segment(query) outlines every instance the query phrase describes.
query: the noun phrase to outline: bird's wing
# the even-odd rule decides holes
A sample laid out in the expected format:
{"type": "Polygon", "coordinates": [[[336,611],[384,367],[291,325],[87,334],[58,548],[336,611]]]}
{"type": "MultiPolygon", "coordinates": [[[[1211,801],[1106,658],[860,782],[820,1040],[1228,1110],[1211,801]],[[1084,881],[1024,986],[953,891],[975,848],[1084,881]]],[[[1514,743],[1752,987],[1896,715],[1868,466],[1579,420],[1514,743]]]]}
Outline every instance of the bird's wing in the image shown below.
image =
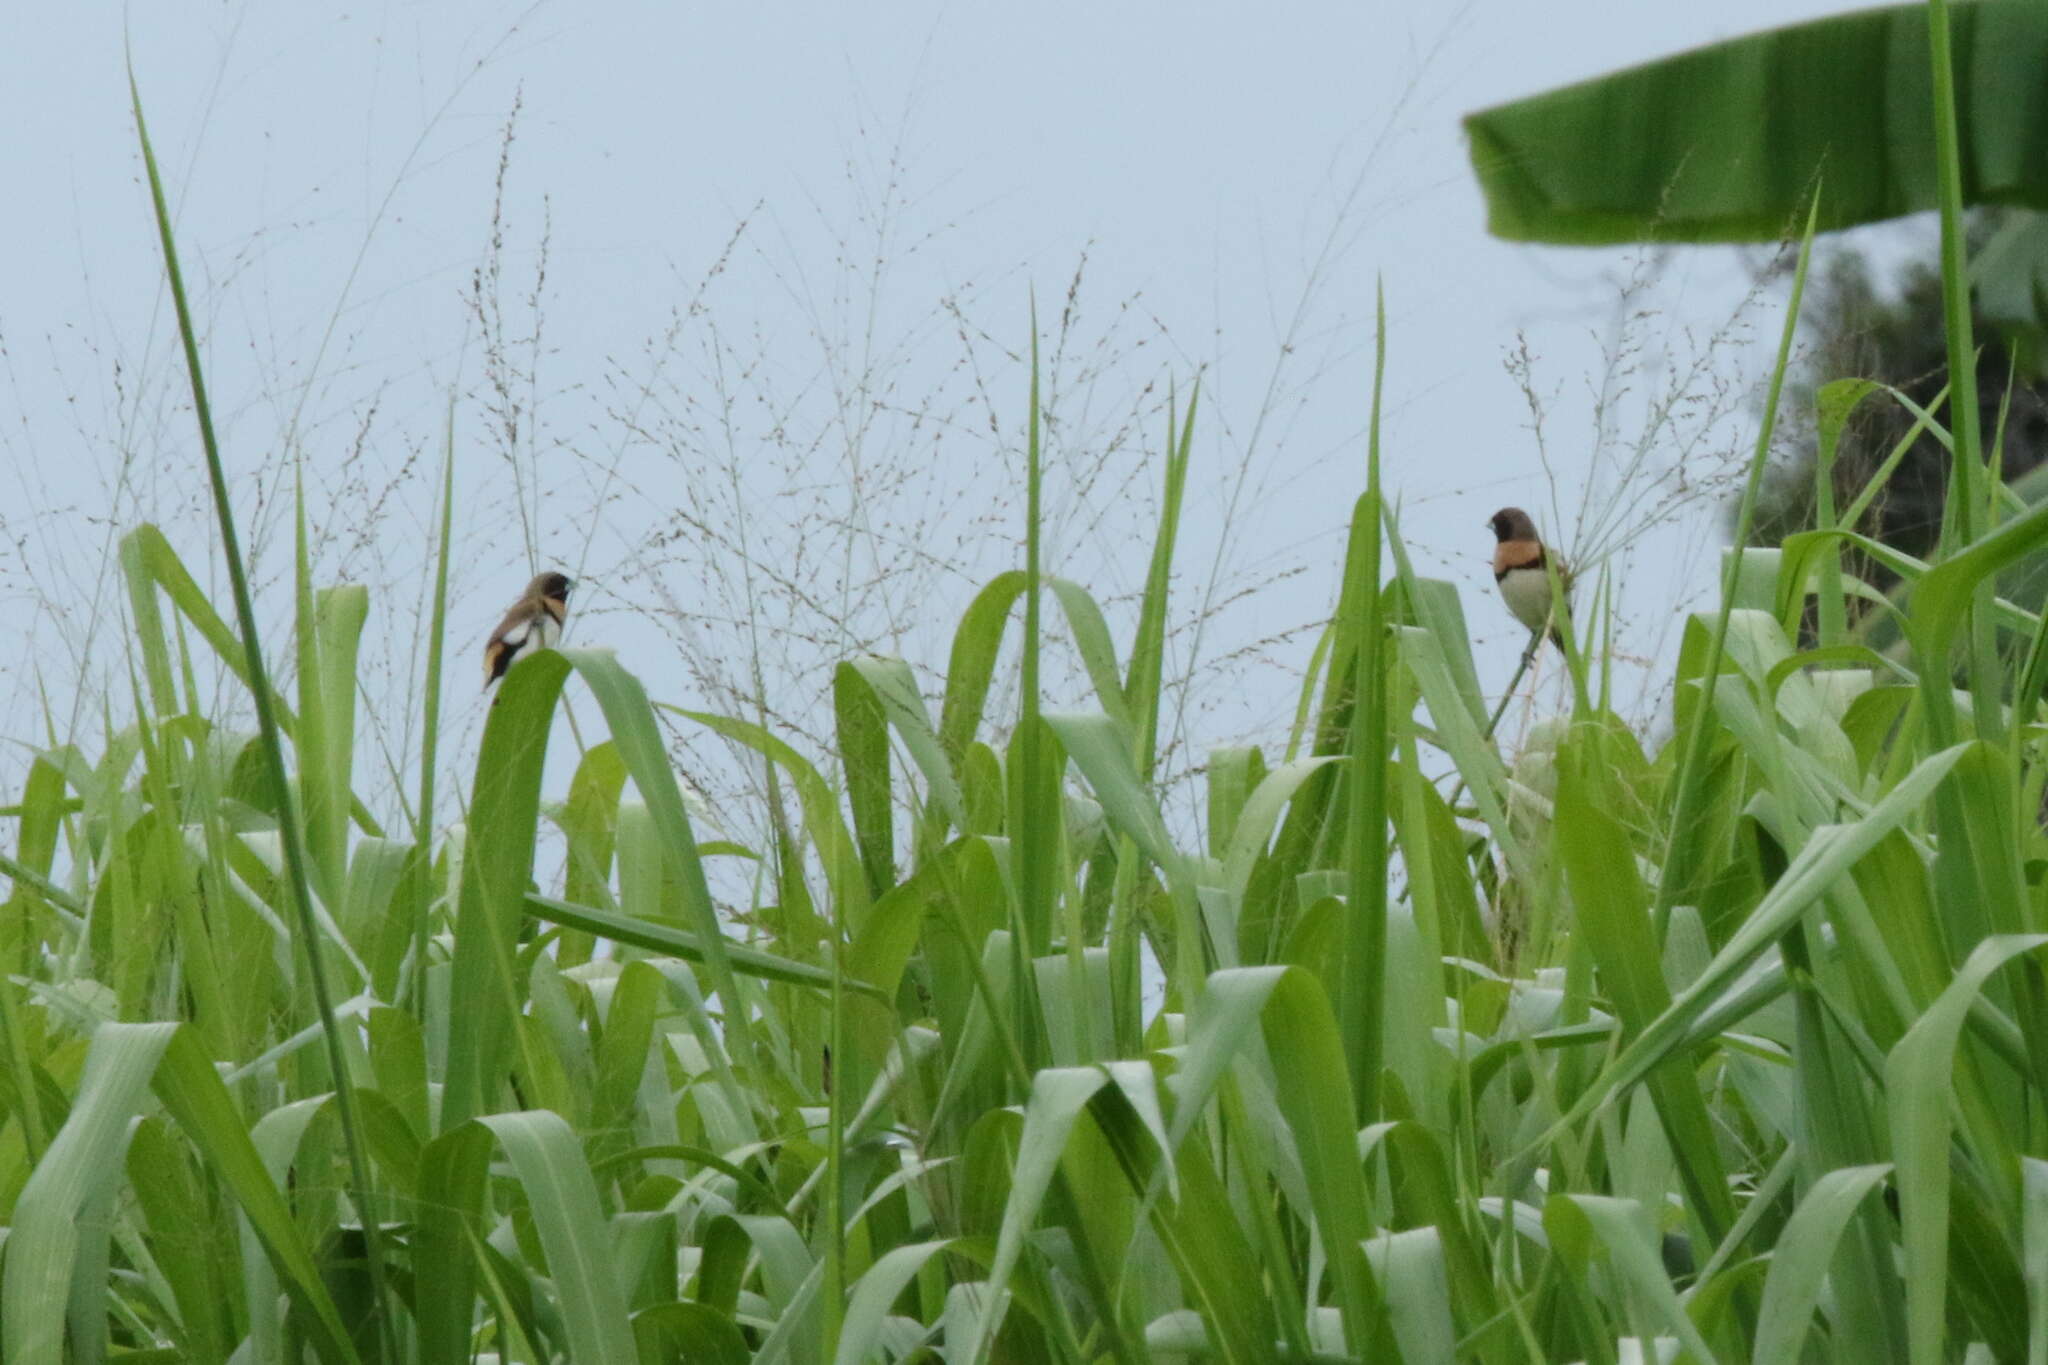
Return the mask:
{"type": "Polygon", "coordinates": [[[503,676],[525,647],[534,628],[534,617],[515,607],[500,623],[487,642],[484,651],[486,687],[503,676]]]}
{"type": "Polygon", "coordinates": [[[484,656],[485,686],[487,688],[505,674],[510,665],[513,651],[495,636],[485,645],[484,656]]]}

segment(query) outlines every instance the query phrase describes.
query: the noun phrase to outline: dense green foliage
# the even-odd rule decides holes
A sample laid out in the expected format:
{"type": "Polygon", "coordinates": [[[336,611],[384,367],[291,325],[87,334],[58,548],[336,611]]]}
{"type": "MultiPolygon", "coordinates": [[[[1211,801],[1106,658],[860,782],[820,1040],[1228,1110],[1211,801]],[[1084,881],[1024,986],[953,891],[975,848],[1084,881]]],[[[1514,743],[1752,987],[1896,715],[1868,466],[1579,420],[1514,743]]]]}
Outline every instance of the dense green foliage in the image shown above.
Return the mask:
{"type": "MultiPolygon", "coordinates": [[[[1350,1358],[1611,1359],[1627,1337],[1681,1341],[1699,1359],[1904,1358],[1915,1335],[2026,1353],[2048,1176],[2037,1149],[2047,1040],[2032,955],[2044,941],[2038,727],[1951,689],[1942,660],[1980,579],[2048,541],[2048,512],[2029,513],[1913,576],[1912,659],[1883,660],[1846,641],[1801,657],[1786,642],[1838,532],[1747,555],[1733,610],[1689,628],[1677,733],[1653,756],[1597,704],[1597,664],[1539,748],[1503,757],[1490,744],[1456,591],[1412,575],[1390,523],[1387,588],[1373,592],[1374,501],[1364,498],[1298,743],[1210,755],[1203,845],[1178,843],[1148,792],[1184,426],[1136,641],[1119,649],[1084,589],[1048,579],[1099,708],[1006,726],[983,705],[1028,578],[1003,575],[964,610],[936,716],[904,664],[855,658],[840,670],[837,753],[804,756],[746,722],[692,715],[774,762],[801,809],[739,931],[712,903],[704,862],[746,852],[698,843],[641,686],[605,652],[546,653],[514,670],[491,714],[461,827],[433,848],[385,831],[351,794],[359,590],[302,591],[295,698],[278,697],[316,927],[369,1180],[357,1181],[292,902],[261,745],[196,713],[187,649],[240,649],[153,529],[131,534],[122,556],[140,648],[136,713],[99,747],[46,750],[19,798],[7,914],[0,1184],[8,1360],[153,1349],[175,1359],[297,1358],[656,1360],[1350,1358]],[[571,677],[597,700],[610,732],[544,802],[545,738],[571,677]],[[560,882],[532,887],[544,823],[567,845],[560,882]],[[1377,933],[1360,934],[1359,876],[1387,891],[1377,933]],[[1449,761],[1470,797],[1454,811],[1431,776],[1449,761]],[[358,1209],[374,1212],[382,1314],[358,1209]],[[1164,1001],[1147,1008],[1142,959],[1162,965],[1164,1001]]],[[[2040,620],[1995,604],[2013,668],[2042,669],[2040,620]]]]}
{"type": "MultiPolygon", "coordinates": [[[[943,679],[873,656],[839,668],[835,752],[804,754],[751,721],[663,709],[608,652],[543,652],[511,671],[491,711],[457,828],[437,833],[433,729],[409,809],[379,813],[357,793],[357,652],[369,601],[357,587],[316,588],[299,554],[290,695],[272,691],[242,570],[161,192],[158,207],[237,600],[224,621],[152,527],[121,546],[135,649],[133,703],[104,735],[41,748],[13,802],[0,946],[0,1349],[6,1359],[518,1361],[1817,1360],[2041,1360],[2048,1355],[2048,1035],[2043,720],[2048,620],[1992,595],[1998,577],[2048,546],[2048,507],[2025,510],[1991,474],[1965,394],[1942,537],[1926,562],[1865,542],[1900,578],[1897,648],[1881,655],[1850,627],[1849,512],[1818,487],[1819,529],[1730,558],[1721,603],[1686,626],[1671,737],[1652,752],[1608,710],[1597,609],[1567,635],[1571,706],[1518,755],[1495,746],[1456,589],[1415,575],[1369,448],[1331,624],[1303,679],[1300,731],[1271,747],[1210,754],[1200,832],[1178,830],[1157,805],[1161,660],[1193,413],[1174,430],[1151,571],[1131,639],[1120,643],[1086,589],[1040,570],[1035,514],[1026,562],[965,604],[943,679]],[[762,849],[699,841],[663,738],[663,716],[716,731],[772,767],[795,812],[762,849]],[[1094,705],[1055,715],[1038,703],[1047,610],[1059,613],[1094,705]],[[194,676],[206,653],[234,668],[256,699],[253,735],[203,713],[194,676]],[[605,730],[551,786],[548,738],[572,684],[601,710],[605,730]],[[1024,679],[1016,714],[990,714],[997,665],[1013,632],[1024,679]],[[1817,647],[1794,652],[1811,602],[1817,647]]],[[[1823,449],[1870,385],[1823,389],[1814,420],[1823,449]]],[[[1751,531],[1773,400],[1737,522],[1751,531]]],[[[439,612],[420,705],[438,713],[439,612]]],[[[1035,392],[1029,508],[1039,504],[1035,392]]]]}

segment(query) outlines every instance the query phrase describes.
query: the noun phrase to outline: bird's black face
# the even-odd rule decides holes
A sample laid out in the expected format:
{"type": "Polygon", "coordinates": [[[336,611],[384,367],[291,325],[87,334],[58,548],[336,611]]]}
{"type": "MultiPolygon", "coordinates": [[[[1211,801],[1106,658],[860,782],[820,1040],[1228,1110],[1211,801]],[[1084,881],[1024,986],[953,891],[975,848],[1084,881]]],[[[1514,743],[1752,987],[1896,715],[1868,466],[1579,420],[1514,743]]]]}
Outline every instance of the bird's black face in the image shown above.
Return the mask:
{"type": "Polygon", "coordinates": [[[1498,541],[1503,542],[1519,539],[1536,539],[1534,524],[1520,508],[1508,507],[1498,511],[1489,519],[1489,524],[1498,541]]]}
{"type": "Polygon", "coordinates": [[[531,594],[565,602],[573,582],[560,572],[550,572],[538,576],[530,589],[531,594]]]}

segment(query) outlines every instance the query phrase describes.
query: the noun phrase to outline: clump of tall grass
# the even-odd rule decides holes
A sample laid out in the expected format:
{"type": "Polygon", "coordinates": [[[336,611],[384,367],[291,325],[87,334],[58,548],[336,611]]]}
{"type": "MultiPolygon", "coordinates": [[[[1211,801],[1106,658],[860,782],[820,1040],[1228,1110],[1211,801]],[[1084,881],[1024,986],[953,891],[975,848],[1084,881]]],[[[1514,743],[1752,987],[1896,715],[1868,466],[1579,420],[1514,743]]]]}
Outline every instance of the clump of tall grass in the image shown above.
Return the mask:
{"type": "MultiPolygon", "coordinates": [[[[2044,1083],[2039,722],[2048,623],[1991,594],[1998,573],[2048,544],[2048,508],[2006,517],[1967,421],[1955,431],[1958,513],[1932,563],[1905,563],[1897,658],[1831,634],[1803,654],[1793,643],[1811,597],[1826,622],[1858,590],[1836,525],[1729,557],[1718,603],[1685,621],[1671,738],[1654,748],[1601,703],[1599,632],[1571,638],[1572,699],[1539,775],[1493,746],[1456,588],[1416,573],[1382,487],[1375,425],[1297,746],[1219,750],[1203,763],[1199,839],[1165,816],[1164,650],[1197,400],[1176,393],[1160,415],[1152,552],[1127,635],[1084,587],[1048,572],[1045,394],[1034,381],[1021,425],[1021,563],[961,595],[943,678],[879,652],[849,653],[831,673],[829,730],[793,740],[758,715],[662,705],[606,650],[547,651],[513,669],[487,716],[459,827],[436,828],[431,736],[417,794],[380,814],[354,765],[365,592],[315,584],[300,531],[288,643],[255,616],[212,431],[204,439],[236,605],[230,625],[153,527],[128,532],[117,561],[137,643],[133,700],[98,743],[41,748],[16,799],[0,953],[0,1342],[7,1359],[664,1361],[1940,1359],[2040,1354],[2048,1168],[2033,1152],[2044,1083]],[[773,772],[792,813],[751,843],[700,835],[666,738],[670,724],[720,736],[773,772]],[[258,734],[227,730],[197,701],[205,661],[230,669],[256,701],[258,734]],[[548,740],[571,684],[596,712],[567,782],[548,781],[548,740]],[[1086,689],[1071,706],[1043,698],[1051,622],[1062,621],[1086,689]],[[711,895],[720,860],[772,867],[735,923],[711,895]],[[544,819],[567,847],[559,875],[537,857],[544,819]],[[1454,811],[1431,771],[1449,762],[1471,803],[1454,811]],[[266,660],[295,660],[290,694],[267,683],[266,660]]],[[[203,429],[204,381],[160,194],[158,218],[203,429]]],[[[452,504],[443,455],[431,641],[443,633],[452,504]]],[[[1768,419],[1745,472],[1744,528],[1771,438],[1768,419]]]]}

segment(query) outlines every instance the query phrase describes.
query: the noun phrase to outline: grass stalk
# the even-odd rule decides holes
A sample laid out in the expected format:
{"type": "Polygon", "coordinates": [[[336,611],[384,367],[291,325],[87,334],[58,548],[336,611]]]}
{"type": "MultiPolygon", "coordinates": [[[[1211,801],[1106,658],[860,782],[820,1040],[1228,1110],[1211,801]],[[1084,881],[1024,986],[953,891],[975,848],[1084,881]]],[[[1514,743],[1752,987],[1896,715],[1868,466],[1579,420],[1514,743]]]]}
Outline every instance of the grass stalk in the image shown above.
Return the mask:
{"type": "Polygon", "coordinates": [[[131,68],[129,75],[131,102],[179,331],[225,559],[231,583],[260,738],[261,759],[277,806],[278,827],[299,947],[304,952],[350,1172],[351,1196],[359,1216],[371,1289],[375,1355],[388,1360],[397,1343],[384,1274],[384,1253],[371,1171],[320,943],[320,933],[313,907],[306,852],[284,759],[282,734],[272,708],[272,695],[223,464],[215,434],[191,312],[183,282],[163,185],[147,129],[138,87],[131,68]]]}
{"type": "Polygon", "coordinates": [[[1387,627],[1381,583],[1382,546],[1380,422],[1386,352],[1384,287],[1376,292],[1376,340],[1366,468],[1366,491],[1357,517],[1362,518],[1363,552],[1352,571],[1360,589],[1354,596],[1355,699],[1349,745],[1352,799],[1347,803],[1349,826],[1347,834],[1349,901],[1346,917],[1339,1003],[1358,1123],[1372,1123],[1380,1116],[1380,1075],[1385,1048],[1385,994],[1388,854],[1387,801],[1388,724],[1386,691],[1387,627]]]}
{"type": "MultiPolygon", "coordinates": [[[[1953,455],[1946,527],[1953,526],[1959,539],[1944,549],[1975,544],[1987,529],[1992,509],[1986,483],[1971,312],[1972,289],[1968,274],[1963,207],[1962,172],[1948,0],[1929,0],[1927,7],[1937,182],[1944,326],[1947,347],[1953,455]]],[[[1969,654],[1969,675],[1976,694],[1989,697],[2000,676],[1992,609],[1997,583],[1987,578],[1974,591],[1969,654]]],[[[1978,735],[1996,743],[2001,728],[1998,707],[1973,707],[1978,735]]],[[[1946,661],[1922,660],[1922,667],[1946,668],[1946,661]]]]}
{"type": "MultiPolygon", "coordinates": [[[[1744,555],[1754,530],[1757,499],[1770,454],[1772,437],[1803,298],[1820,200],[1817,186],[1802,236],[1777,354],[1769,382],[1754,450],[1739,502],[1735,530],[1723,571],[1719,607],[1708,641],[1692,723],[1686,729],[1685,746],[1673,782],[1672,820],[1667,832],[1670,843],[1684,837],[1701,815],[1704,789],[1703,761],[1713,725],[1714,702],[1744,555]]],[[[1655,927],[1661,939],[1664,920],[1684,888],[1667,864],[1665,875],[1659,879],[1654,906],[1655,927]]]]}
{"type": "Polygon", "coordinates": [[[454,479],[454,399],[451,394],[444,426],[443,470],[437,536],[435,577],[432,595],[424,685],[419,798],[415,821],[412,965],[410,981],[411,1009],[423,1026],[427,1017],[428,955],[431,935],[433,841],[441,695],[441,674],[445,641],[449,570],[452,553],[452,518],[454,479]]]}
{"type": "Polygon", "coordinates": [[[1034,298],[1030,312],[1032,343],[1026,457],[1025,565],[1024,612],[1020,666],[1020,713],[1016,747],[1020,769],[1015,785],[1020,797],[1013,838],[1018,854],[1019,932],[1013,936],[1013,1024],[1019,1044],[1036,1066],[1046,1061],[1032,963],[1049,948],[1052,893],[1050,876],[1057,854],[1058,774],[1049,770],[1045,748],[1049,738],[1042,716],[1041,673],[1042,615],[1042,410],[1038,320],[1034,298]]]}

